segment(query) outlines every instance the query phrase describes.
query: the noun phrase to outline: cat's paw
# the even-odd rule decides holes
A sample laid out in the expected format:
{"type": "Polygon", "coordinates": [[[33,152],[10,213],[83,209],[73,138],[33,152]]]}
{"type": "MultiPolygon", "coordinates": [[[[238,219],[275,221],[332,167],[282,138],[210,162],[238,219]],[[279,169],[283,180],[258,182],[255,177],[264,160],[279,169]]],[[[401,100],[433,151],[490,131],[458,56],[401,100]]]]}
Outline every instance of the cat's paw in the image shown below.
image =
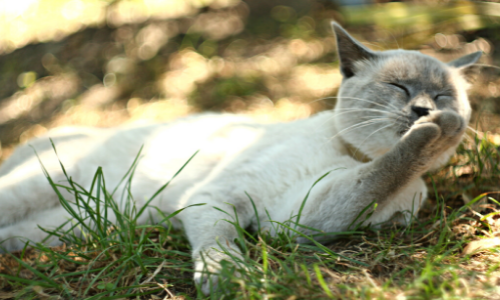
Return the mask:
{"type": "MultiPolygon", "coordinates": [[[[219,291],[219,282],[221,279],[219,274],[222,267],[221,262],[225,261],[229,263],[234,264],[236,268],[241,268],[239,262],[243,260],[243,257],[236,251],[232,249],[224,249],[224,251],[217,248],[203,250],[195,260],[195,266],[194,281],[197,286],[199,286],[204,295],[208,295],[213,292],[219,291]]],[[[239,276],[239,272],[234,272],[232,275],[239,276]]]]}
{"type": "Polygon", "coordinates": [[[428,123],[436,124],[439,128],[441,132],[440,135],[442,137],[450,137],[461,136],[465,131],[466,127],[465,120],[458,114],[452,111],[433,111],[427,116],[421,118],[415,122],[416,127],[422,124],[430,124],[428,123]]]}
{"type": "Polygon", "coordinates": [[[413,149],[419,151],[426,148],[440,138],[442,132],[440,126],[428,118],[420,118],[412,127],[403,137],[403,144],[408,145],[409,149],[413,149]]]}
{"type": "Polygon", "coordinates": [[[461,116],[454,112],[450,111],[434,111],[427,115],[417,120],[411,129],[408,134],[416,145],[426,148],[448,148],[458,143],[465,131],[466,126],[465,121],[461,116]]]}
{"type": "Polygon", "coordinates": [[[422,161],[420,165],[425,165],[431,168],[438,167],[448,160],[461,140],[466,128],[465,120],[461,116],[454,112],[450,111],[434,111],[427,115],[417,120],[405,137],[402,145],[407,153],[414,153],[414,158],[422,161]]]}
{"type": "Polygon", "coordinates": [[[199,286],[199,287],[204,295],[208,295],[212,292],[216,291],[218,287],[218,280],[219,282],[218,273],[219,269],[220,271],[220,266],[213,264],[208,264],[202,261],[196,261],[194,268],[195,269],[194,278],[195,285],[199,286]]]}

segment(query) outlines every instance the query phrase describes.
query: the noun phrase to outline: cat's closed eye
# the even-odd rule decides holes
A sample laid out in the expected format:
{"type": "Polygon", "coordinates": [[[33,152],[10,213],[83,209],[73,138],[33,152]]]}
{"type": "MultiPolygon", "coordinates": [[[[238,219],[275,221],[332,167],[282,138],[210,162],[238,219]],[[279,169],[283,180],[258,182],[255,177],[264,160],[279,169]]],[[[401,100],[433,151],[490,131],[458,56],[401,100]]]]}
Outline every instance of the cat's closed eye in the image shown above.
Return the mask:
{"type": "Polygon", "coordinates": [[[405,93],[407,95],[405,96],[410,96],[409,90],[404,86],[400,84],[392,82],[390,82],[386,83],[386,84],[396,89],[405,93]]]}
{"type": "Polygon", "coordinates": [[[434,97],[434,101],[437,102],[441,102],[449,100],[452,100],[453,98],[453,96],[452,95],[444,94],[439,94],[434,97]]]}

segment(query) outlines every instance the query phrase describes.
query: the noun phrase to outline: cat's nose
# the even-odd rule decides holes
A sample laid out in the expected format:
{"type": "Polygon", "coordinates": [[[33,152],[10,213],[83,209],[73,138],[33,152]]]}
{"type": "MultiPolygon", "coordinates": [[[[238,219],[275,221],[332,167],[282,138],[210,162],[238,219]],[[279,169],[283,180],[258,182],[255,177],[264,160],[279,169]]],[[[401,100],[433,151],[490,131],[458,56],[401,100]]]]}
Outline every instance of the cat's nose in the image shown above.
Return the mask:
{"type": "Polygon", "coordinates": [[[418,118],[428,115],[430,110],[432,109],[424,107],[416,106],[412,106],[411,108],[413,112],[415,112],[417,114],[418,118]]]}

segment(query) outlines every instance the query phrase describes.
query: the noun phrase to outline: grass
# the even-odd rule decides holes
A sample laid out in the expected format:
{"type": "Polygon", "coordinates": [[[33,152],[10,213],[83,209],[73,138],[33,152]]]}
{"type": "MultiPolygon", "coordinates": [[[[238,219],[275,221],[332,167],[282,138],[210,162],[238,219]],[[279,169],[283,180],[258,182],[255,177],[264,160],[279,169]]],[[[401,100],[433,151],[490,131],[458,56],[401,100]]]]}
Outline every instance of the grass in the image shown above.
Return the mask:
{"type": "MultiPolygon", "coordinates": [[[[464,143],[449,165],[437,173],[426,177],[432,191],[428,203],[409,227],[390,225],[379,231],[354,224],[352,232],[345,233],[334,243],[323,245],[298,232],[300,213],[288,222],[274,224],[282,229],[276,238],[264,232],[249,232],[238,226],[237,220],[229,219],[224,221],[234,223],[239,233],[238,243],[243,253],[243,260],[239,260],[237,266],[224,262],[220,274],[220,291],[205,297],[192,280],[192,264],[189,244],[181,231],[174,229],[169,220],[179,212],[163,216],[163,221],[156,225],[140,225],[137,218],[149,212],[145,206],[137,207],[130,189],[140,153],[118,187],[108,188],[101,168],[97,168],[91,188],[87,190],[68,177],[65,183],[53,182],[48,172],[47,179],[59,196],[61,203],[73,217],[71,229],[45,229],[65,242],[64,246],[50,248],[40,244],[0,257],[1,270],[0,277],[1,286],[0,299],[263,299],[495,299],[498,295],[497,284],[500,280],[500,250],[494,248],[467,254],[463,253],[465,246],[472,240],[492,237],[500,233],[500,208],[494,194],[500,174],[498,166],[499,155],[497,147],[489,141],[487,134],[476,134],[471,141],[464,143]],[[311,240],[311,244],[295,244],[294,240],[298,234],[311,240]],[[64,189],[72,192],[74,199],[65,199],[58,191],[64,189]]],[[[151,199],[168,186],[168,181],[151,199]]]]}

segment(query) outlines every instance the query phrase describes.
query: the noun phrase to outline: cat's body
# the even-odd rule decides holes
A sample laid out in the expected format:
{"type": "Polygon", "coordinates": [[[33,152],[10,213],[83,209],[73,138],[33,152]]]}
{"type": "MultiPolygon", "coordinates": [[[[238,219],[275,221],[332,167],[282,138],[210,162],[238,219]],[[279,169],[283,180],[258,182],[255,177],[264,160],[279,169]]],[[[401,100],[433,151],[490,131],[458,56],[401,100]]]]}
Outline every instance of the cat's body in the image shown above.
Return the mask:
{"type": "MultiPolygon", "coordinates": [[[[216,272],[218,260],[229,258],[218,251],[220,243],[232,250],[238,256],[238,247],[233,243],[238,234],[232,224],[219,220],[228,218],[217,207],[231,214],[236,210],[241,227],[262,227],[275,234],[275,228],[268,219],[282,222],[296,217],[311,186],[322,176],[330,172],[313,187],[300,217],[301,224],[327,232],[346,231],[354,219],[374,200],[379,205],[366,223],[378,224],[394,218],[403,223],[408,222],[412,213],[416,214],[427,195],[427,189],[421,177],[422,173],[446,163],[460,141],[470,117],[470,108],[466,94],[467,83],[461,74],[480,57],[478,53],[466,56],[448,65],[416,52],[400,50],[373,53],[356,42],[339,26],[335,26],[344,78],[335,110],[321,113],[307,119],[288,123],[259,124],[240,116],[210,114],[190,117],[170,123],[118,129],[70,129],[54,131],[31,142],[54,181],[65,179],[48,137],[52,137],[62,162],[72,179],[84,186],[89,186],[97,166],[102,166],[108,187],[115,187],[134,160],[142,144],[144,149],[133,180],[132,193],[139,204],[143,203],[174,174],[198,150],[200,151],[185,168],[151,204],[168,213],[192,204],[203,203],[208,205],[187,208],[177,216],[192,244],[196,271],[195,280],[201,282],[204,292],[210,291],[210,283],[201,271],[205,269],[216,272]],[[366,162],[355,159],[354,153],[363,155],[370,160],[366,162]],[[257,214],[249,197],[255,202],[257,214]],[[199,257],[203,254],[207,265],[199,257]]],[[[25,245],[16,236],[22,236],[40,242],[46,235],[36,226],[54,227],[64,222],[68,216],[43,174],[32,148],[23,145],[0,168],[0,227],[0,240],[11,238],[2,245],[9,250],[15,250],[25,245]]],[[[148,222],[148,214],[144,214],[143,222],[148,222]]]]}

